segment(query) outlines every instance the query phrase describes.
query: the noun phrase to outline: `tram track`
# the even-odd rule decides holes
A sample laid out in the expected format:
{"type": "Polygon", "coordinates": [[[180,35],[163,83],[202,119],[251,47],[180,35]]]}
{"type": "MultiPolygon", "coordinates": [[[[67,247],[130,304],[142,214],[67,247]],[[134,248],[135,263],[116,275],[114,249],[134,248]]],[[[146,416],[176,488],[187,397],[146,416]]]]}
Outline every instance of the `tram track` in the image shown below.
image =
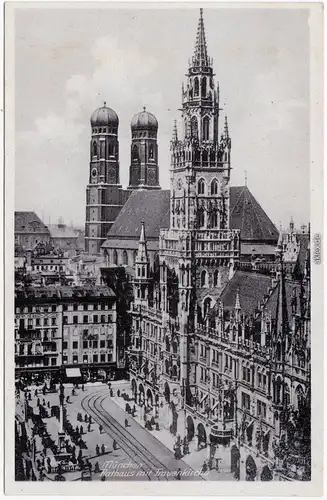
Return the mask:
{"type": "Polygon", "coordinates": [[[108,413],[103,406],[103,402],[109,395],[101,393],[99,394],[87,395],[81,402],[82,408],[93,417],[95,421],[103,426],[104,430],[114,439],[115,439],[126,455],[132,460],[135,465],[135,471],[143,471],[148,480],[167,481],[172,480],[176,480],[175,476],[169,475],[172,471],[131,434],[130,432],[108,413]],[[157,475],[158,470],[162,471],[162,474],[157,475]]]}

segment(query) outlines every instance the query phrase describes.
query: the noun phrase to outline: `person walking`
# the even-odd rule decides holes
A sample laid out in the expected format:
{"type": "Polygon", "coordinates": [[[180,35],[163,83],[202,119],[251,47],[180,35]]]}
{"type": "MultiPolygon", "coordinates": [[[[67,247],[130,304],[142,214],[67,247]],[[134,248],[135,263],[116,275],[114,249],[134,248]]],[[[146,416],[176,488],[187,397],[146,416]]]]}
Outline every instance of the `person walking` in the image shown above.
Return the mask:
{"type": "Polygon", "coordinates": [[[102,425],[99,425],[99,431],[101,435],[103,430],[103,429],[102,425]]]}

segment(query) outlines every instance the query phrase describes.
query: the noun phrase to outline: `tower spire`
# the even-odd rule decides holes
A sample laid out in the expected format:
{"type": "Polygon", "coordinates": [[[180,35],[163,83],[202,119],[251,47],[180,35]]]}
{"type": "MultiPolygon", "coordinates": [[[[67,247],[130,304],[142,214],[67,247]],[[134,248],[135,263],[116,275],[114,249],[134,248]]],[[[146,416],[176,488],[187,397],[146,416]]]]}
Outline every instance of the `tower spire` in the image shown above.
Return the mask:
{"type": "Polygon", "coordinates": [[[173,142],[177,142],[178,140],[177,123],[177,122],[175,119],[174,122],[173,133],[172,140],[173,142]]]}
{"type": "Polygon", "coordinates": [[[147,248],[145,232],[145,227],[144,220],[142,220],[141,230],[138,248],[137,261],[138,262],[147,262],[148,258],[147,252],[147,248]]]}
{"type": "Polygon", "coordinates": [[[209,61],[208,57],[205,33],[203,17],[203,10],[201,7],[200,12],[200,16],[198,25],[196,41],[194,55],[192,61],[193,65],[201,67],[204,66],[209,66],[209,61]]]}
{"type": "Polygon", "coordinates": [[[225,117],[224,133],[225,138],[228,139],[229,137],[229,133],[228,120],[226,115],[225,117]]]}

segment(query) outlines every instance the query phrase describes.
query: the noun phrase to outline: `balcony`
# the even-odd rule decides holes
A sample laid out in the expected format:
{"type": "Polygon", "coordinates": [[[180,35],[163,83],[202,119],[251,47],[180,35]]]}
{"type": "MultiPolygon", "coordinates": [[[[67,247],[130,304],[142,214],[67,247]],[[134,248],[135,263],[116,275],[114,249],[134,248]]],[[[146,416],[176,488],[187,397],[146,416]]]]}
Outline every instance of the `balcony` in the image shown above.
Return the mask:
{"type": "Polygon", "coordinates": [[[214,423],[211,428],[210,434],[212,438],[218,441],[230,440],[231,439],[233,435],[233,431],[231,425],[230,428],[223,428],[222,424],[214,423]]]}

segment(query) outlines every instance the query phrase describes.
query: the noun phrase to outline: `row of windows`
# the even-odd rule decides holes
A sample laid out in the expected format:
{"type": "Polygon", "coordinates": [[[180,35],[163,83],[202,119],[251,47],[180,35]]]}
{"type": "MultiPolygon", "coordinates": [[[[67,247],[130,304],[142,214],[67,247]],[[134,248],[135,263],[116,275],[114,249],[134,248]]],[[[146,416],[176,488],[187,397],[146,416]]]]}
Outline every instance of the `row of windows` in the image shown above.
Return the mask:
{"type": "MultiPolygon", "coordinates": [[[[129,262],[128,261],[128,254],[126,250],[125,249],[122,253],[122,265],[126,265],[127,266],[129,262]]],[[[116,250],[114,250],[113,253],[113,264],[118,265],[118,254],[116,250]]],[[[136,249],[135,251],[134,249],[133,256],[133,261],[132,265],[134,265],[136,259],[137,253],[136,249]]],[[[108,261],[109,259],[109,254],[108,256],[108,261]]]]}
{"type": "MultiPolygon", "coordinates": [[[[257,386],[262,389],[265,390],[267,385],[267,377],[266,375],[261,373],[257,373],[257,386]]],[[[243,367],[242,376],[242,380],[246,382],[251,383],[252,379],[251,374],[251,369],[247,367],[243,367]]]]}
{"type": "Polygon", "coordinates": [[[57,366],[57,358],[55,357],[50,358],[46,357],[42,360],[44,362],[39,362],[35,360],[31,360],[25,359],[20,362],[18,366],[23,367],[36,367],[49,366],[49,365],[53,366],[57,366]]]}
{"type": "Polygon", "coordinates": [[[200,81],[201,83],[201,95],[202,97],[206,97],[207,95],[207,79],[205,76],[200,79],[197,77],[194,78],[194,96],[199,96],[200,92],[200,81]]]}
{"type": "Polygon", "coordinates": [[[60,265],[35,265],[34,267],[33,265],[33,270],[62,270],[62,271],[64,270],[64,266],[60,265]]]}
{"type": "MultiPolygon", "coordinates": [[[[137,145],[135,144],[132,149],[132,160],[134,161],[138,161],[139,159],[139,154],[137,145]]],[[[155,159],[154,150],[154,148],[152,144],[151,144],[149,148],[149,159],[155,159]]]]}
{"type": "Polygon", "coordinates": [[[45,313],[52,312],[56,312],[57,311],[57,307],[56,305],[53,305],[49,306],[43,306],[45,307],[35,306],[21,307],[16,307],[16,314],[25,313],[23,314],[30,313],[40,313],[44,312],[45,313]]]}
{"type": "Polygon", "coordinates": [[[156,138],[156,133],[144,132],[139,132],[133,131],[132,136],[134,138],[140,138],[144,137],[152,138],[156,138]]]}
{"type": "MultiPolygon", "coordinates": [[[[198,182],[197,189],[198,194],[203,194],[201,195],[207,194],[206,191],[206,185],[204,179],[200,179],[198,182]]],[[[213,195],[217,195],[218,193],[218,187],[219,187],[217,179],[213,179],[210,185],[210,194],[213,195]]],[[[209,195],[209,190],[208,193],[209,195]]]]}
{"type": "Polygon", "coordinates": [[[84,303],[83,305],[75,303],[76,304],[70,305],[64,304],[63,307],[63,311],[79,311],[83,310],[86,311],[107,310],[112,308],[112,305],[110,304],[99,303],[91,304],[84,303]]]}
{"type": "MultiPolygon", "coordinates": [[[[85,363],[111,362],[113,358],[112,353],[108,353],[110,354],[100,354],[100,359],[98,354],[93,354],[93,356],[85,354],[83,355],[82,362],[85,363]]],[[[79,363],[79,359],[78,355],[73,355],[72,360],[73,364],[79,363]]],[[[68,362],[68,356],[64,355],[63,358],[63,364],[67,364],[68,362]]]]}
{"type": "MultiPolygon", "coordinates": [[[[210,152],[206,149],[201,150],[197,149],[192,150],[194,151],[175,151],[173,154],[173,162],[175,166],[183,162],[188,161],[200,162],[202,157],[202,163],[208,163],[210,157],[210,162],[215,162],[216,158],[216,151],[213,149],[210,150],[210,152]]],[[[228,157],[226,156],[226,162],[228,157]]]]}
{"type": "MultiPolygon", "coordinates": [[[[83,349],[87,349],[91,348],[96,349],[99,347],[103,349],[105,348],[109,348],[109,349],[113,348],[113,341],[114,340],[111,339],[107,340],[100,340],[100,342],[97,340],[86,340],[82,341],[82,347],[83,349]]],[[[79,342],[77,341],[73,341],[72,344],[72,349],[76,350],[79,349],[79,342]]],[[[68,349],[68,342],[64,340],[63,344],[63,348],[64,350],[68,349]]]]}
{"type": "MultiPolygon", "coordinates": [[[[116,148],[116,146],[110,142],[109,141],[108,148],[108,153],[110,156],[114,156],[115,155],[118,148],[116,148]]],[[[92,147],[92,152],[93,156],[98,156],[99,153],[100,155],[100,149],[95,141],[94,140],[92,147]]]]}
{"type": "Polygon", "coordinates": [[[104,127],[102,128],[93,128],[92,131],[94,133],[117,133],[117,128],[109,127],[104,127]]]}
{"type": "MultiPolygon", "coordinates": [[[[94,315],[93,314],[93,319],[91,316],[85,315],[83,317],[83,324],[86,324],[91,323],[95,324],[102,323],[100,324],[107,323],[112,323],[112,316],[110,315],[107,316],[107,322],[106,319],[106,315],[100,315],[102,316],[94,315]]],[[[74,324],[78,324],[79,322],[79,317],[75,315],[74,314],[72,323],[74,324]]],[[[63,324],[65,325],[69,324],[68,321],[68,316],[63,316],[63,324]]]]}
{"type": "MultiPolygon", "coordinates": [[[[202,270],[200,279],[201,287],[203,287],[205,288],[209,286],[209,274],[206,270],[202,270]]],[[[221,286],[220,285],[220,281],[221,277],[219,272],[220,271],[216,269],[213,274],[213,287],[221,286]]]]}
{"type": "MultiPolygon", "coordinates": [[[[63,304],[63,311],[78,311],[85,310],[83,311],[102,310],[107,310],[112,308],[112,304],[103,303],[87,304],[89,303],[79,304],[76,303],[72,304],[63,304]]],[[[46,306],[42,307],[38,306],[16,307],[16,314],[37,313],[42,313],[57,312],[57,305],[52,305],[50,306],[46,306]]]]}
{"type": "MultiPolygon", "coordinates": [[[[213,212],[210,216],[207,217],[207,220],[208,228],[218,228],[218,216],[217,212],[213,212]]],[[[203,210],[199,210],[197,214],[197,225],[200,229],[201,228],[205,227],[206,223],[206,215],[204,211],[203,210]]]]}

